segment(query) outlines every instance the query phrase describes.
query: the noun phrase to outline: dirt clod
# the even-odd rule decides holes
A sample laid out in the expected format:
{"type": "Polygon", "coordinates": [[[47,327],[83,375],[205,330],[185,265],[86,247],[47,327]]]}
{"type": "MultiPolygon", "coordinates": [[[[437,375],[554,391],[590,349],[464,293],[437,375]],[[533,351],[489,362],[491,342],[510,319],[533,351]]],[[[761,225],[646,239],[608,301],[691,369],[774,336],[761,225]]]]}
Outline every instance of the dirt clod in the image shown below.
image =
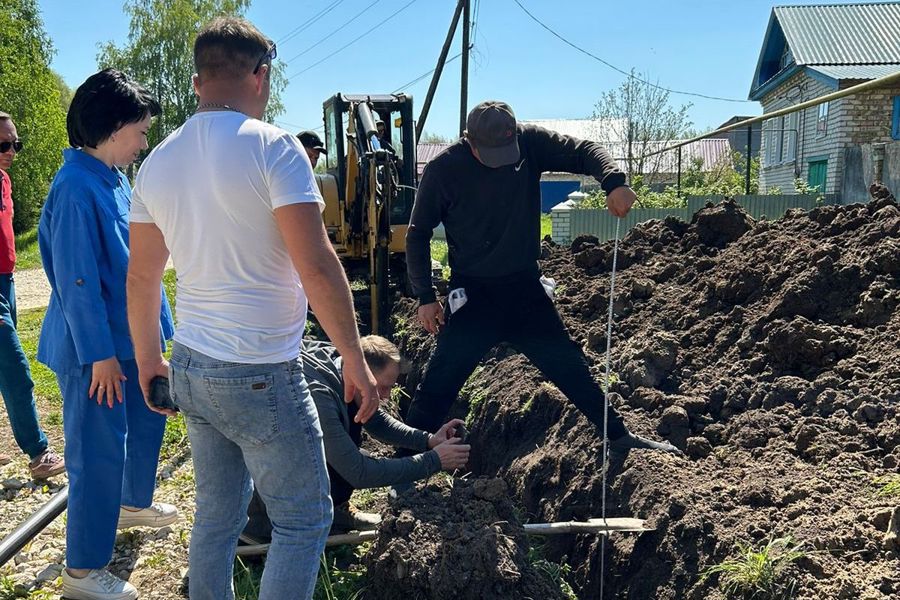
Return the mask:
{"type": "Polygon", "coordinates": [[[374,600],[406,598],[419,600],[454,598],[465,600],[521,598],[545,598],[549,600],[563,597],[527,559],[527,542],[511,501],[507,484],[502,479],[476,479],[472,483],[457,478],[451,483],[445,481],[405,494],[393,503],[379,530],[379,535],[368,557],[368,577],[373,583],[366,597],[374,600]]]}

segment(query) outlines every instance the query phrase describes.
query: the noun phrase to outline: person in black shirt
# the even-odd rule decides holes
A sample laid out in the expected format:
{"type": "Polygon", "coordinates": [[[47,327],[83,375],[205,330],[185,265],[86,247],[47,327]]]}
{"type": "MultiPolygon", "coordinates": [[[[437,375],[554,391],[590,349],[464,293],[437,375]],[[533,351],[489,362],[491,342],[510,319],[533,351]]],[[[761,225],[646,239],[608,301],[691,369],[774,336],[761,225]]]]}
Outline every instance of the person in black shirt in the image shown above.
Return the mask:
{"type": "Polygon", "coordinates": [[[321,154],[327,154],[326,148],[318,135],[312,131],[305,131],[297,134],[297,136],[304,148],[310,161],[311,165],[314,170],[317,165],[318,160],[321,154]]]}
{"type": "Polygon", "coordinates": [[[389,150],[394,154],[395,151],[392,145],[390,137],[386,130],[386,126],[383,120],[379,119],[376,121],[377,135],[380,144],[382,148],[389,150]]]}
{"type": "MultiPolygon", "coordinates": [[[[407,234],[408,271],[414,293],[419,300],[418,317],[425,330],[437,335],[437,343],[406,417],[409,426],[436,432],[464,383],[487,351],[498,343],[507,342],[525,355],[596,425],[602,436],[604,392],[591,375],[584,352],[570,337],[542,281],[537,261],[540,255],[540,177],[546,171],[593,175],[606,193],[609,212],[618,217],[625,216],[636,199],[621,170],[607,152],[596,143],[565,136],[534,126],[517,124],[512,108],[504,102],[484,101],[468,114],[466,136],[428,163],[418,189],[407,234]],[[445,225],[451,273],[447,312],[437,301],[430,270],[430,241],[434,227],[441,223],[445,225]]],[[[610,447],[615,451],[644,448],[680,453],[675,446],[632,435],[618,413],[610,406],[608,425],[610,447]]]]}

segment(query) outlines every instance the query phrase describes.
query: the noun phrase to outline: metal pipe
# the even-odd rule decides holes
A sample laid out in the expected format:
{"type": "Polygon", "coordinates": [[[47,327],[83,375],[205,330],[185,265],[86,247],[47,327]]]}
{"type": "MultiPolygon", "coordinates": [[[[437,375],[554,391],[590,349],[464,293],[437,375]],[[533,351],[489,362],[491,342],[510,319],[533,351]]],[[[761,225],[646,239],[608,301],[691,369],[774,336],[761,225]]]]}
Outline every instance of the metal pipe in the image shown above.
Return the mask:
{"type": "Polygon", "coordinates": [[[640,158],[645,158],[668,151],[726,132],[759,123],[765,120],[788,114],[848,96],[878,88],[900,80],[900,70],[898,72],[863,83],[792,106],[726,126],[705,134],[694,137],[661,150],[650,152],[640,158]]]}
{"type": "Polygon", "coordinates": [[[416,143],[418,144],[424,129],[424,127],[445,62],[464,5],[467,0],[459,0],[446,38],[439,57],[419,118],[416,124],[416,143]]]}
{"type": "Polygon", "coordinates": [[[680,146],[677,150],[677,196],[680,197],[681,195],[681,187],[682,165],[682,149],[680,146]]]}
{"type": "Polygon", "coordinates": [[[750,195],[751,187],[751,176],[752,154],[752,124],[747,126],[747,137],[746,160],[745,187],[745,195],[750,195]]]}
{"type": "Polygon", "coordinates": [[[0,542],[0,566],[4,565],[66,509],[68,496],[68,487],[64,486],[52,498],[36,511],[24,522],[0,542]]]}

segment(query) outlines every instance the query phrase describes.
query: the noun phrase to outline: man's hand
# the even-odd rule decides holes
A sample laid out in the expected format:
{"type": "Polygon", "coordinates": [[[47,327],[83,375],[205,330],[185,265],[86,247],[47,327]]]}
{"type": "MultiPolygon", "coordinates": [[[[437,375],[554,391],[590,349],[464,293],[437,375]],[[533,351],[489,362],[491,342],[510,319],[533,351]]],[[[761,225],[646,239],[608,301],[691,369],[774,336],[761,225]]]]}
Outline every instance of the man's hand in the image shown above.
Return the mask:
{"type": "Polygon", "coordinates": [[[418,317],[419,321],[425,330],[432,334],[437,334],[440,328],[445,323],[444,318],[444,312],[440,302],[434,302],[424,305],[420,305],[418,309],[418,317]]]}
{"type": "Polygon", "coordinates": [[[460,438],[452,438],[435,447],[434,450],[440,458],[442,470],[453,470],[462,468],[467,464],[471,447],[469,444],[460,444],[460,438]]]}
{"type": "Polygon", "coordinates": [[[458,426],[463,424],[462,419],[454,419],[444,424],[435,434],[434,434],[429,437],[428,444],[428,449],[433,449],[437,446],[453,438],[456,434],[458,426]]]}
{"type": "Polygon", "coordinates": [[[158,414],[174,417],[178,412],[166,409],[161,409],[153,405],[150,401],[151,388],[150,384],[153,378],[160,376],[168,378],[169,374],[169,363],[160,355],[156,359],[142,363],[138,363],[139,383],[148,409],[158,414]]]}
{"type": "Polygon", "coordinates": [[[378,410],[380,401],[377,388],[377,383],[369,368],[364,360],[348,360],[345,356],[342,371],[343,373],[346,403],[354,402],[354,398],[359,394],[358,409],[354,421],[358,423],[365,423],[378,410]]]}
{"type": "Polygon", "coordinates": [[[607,207],[609,212],[613,215],[620,218],[625,217],[636,200],[636,195],[630,187],[623,185],[612,190],[607,196],[607,207]]]}

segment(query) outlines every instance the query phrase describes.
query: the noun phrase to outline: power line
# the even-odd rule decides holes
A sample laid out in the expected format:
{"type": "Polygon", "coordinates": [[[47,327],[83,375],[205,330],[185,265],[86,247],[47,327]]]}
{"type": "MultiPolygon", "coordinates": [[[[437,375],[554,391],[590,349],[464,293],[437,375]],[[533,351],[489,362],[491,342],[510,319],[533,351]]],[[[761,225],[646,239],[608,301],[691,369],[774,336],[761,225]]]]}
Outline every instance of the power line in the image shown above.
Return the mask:
{"type": "Polygon", "coordinates": [[[480,0],[474,0],[473,17],[471,21],[471,40],[473,40],[472,45],[474,48],[474,40],[476,40],[477,27],[480,8],[480,0]]]}
{"type": "Polygon", "coordinates": [[[288,77],[289,80],[302,74],[308,71],[322,63],[352,45],[378,28],[387,22],[417,1],[418,0],[410,0],[409,2],[386,18],[350,42],[302,70],[288,77]]]}
{"type": "Polygon", "coordinates": [[[525,8],[519,0],[513,0],[528,16],[543,28],[560,40],[571,47],[612,69],[626,76],[634,79],[651,87],[675,94],[697,97],[708,99],[728,102],[741,103],[752,102],[749,100],[745,100],[713,96],[697,93],[677,90],[654,84],[622,69],[593,54],[570,41],[552,29],[541,21],[525,8]]]}
{"type": "Polygon", "coordinates": [[[308,128],[304,126],[294,123],[289,122],[279,119],[275,119],[275,123],[285,129],[289,129],[290,130],[294,129],[299,131],[308,130],[308,128]]]}
{"type": "Polygon", "coordinates": [[[343,24],[296,55],[283,62],[289,63],[306,54],[331,37],[349,25],[358,18],[381,1],[382,0],[374,0],[374,1],[343,24]]]}
{"type": "Polygon", "coordinates": [[[276,42],[281,45],[301,33],[345,1],[346,0],[336,0],[327,6],[318,13],[285,35],[276,42]]]}
{"type": "MultiPolygon", "coordinates": [[[[418,83],[433,73],[437,69],[432,69],[426,72],[414,79],[399,87],[390,93],[394,94],[397,93],[418,83]]],[[[445,65],[450,63],[461,56],[462,53],[460,52],[445,61],[445,65]]]]}

